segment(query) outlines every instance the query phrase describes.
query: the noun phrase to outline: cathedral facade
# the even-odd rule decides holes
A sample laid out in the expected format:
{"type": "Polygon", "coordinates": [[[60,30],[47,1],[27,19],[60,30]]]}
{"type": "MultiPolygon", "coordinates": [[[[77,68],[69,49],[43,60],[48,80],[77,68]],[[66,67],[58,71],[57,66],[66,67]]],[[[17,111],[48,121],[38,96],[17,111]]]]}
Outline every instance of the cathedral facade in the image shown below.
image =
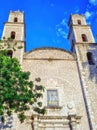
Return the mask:
{"type": "Polygon", "coordinates": [[[8,22],[5,23],[2,38],[5,37],[7,38],[10,37],[13,39],[12,44],[17,41],[18,45],[23,45],[23,48],[16,51],[12,54],[13,57],[17,57],[24,71],[28,71],[31,73],[30,78],[36,84],[41,84],[46,87],[44,92],[42,102],[47,111],[45,115],[40,115],[31,111],[27,113],[27,118],[23,124],[20,123],[15,115],[14,116],[12,126],[10,127],[7,125],[1,126],[1,130],[5,129],[6,130],[97,130],[97,45],[92,34],[91,27],[87,25],[85,19],[83,15],[79,15],[77,14],[71,15],[69,20],[68,25],[70,29],[69,31],[68,38],[70,41],[71,47],[71,51],[67,51],[63,49],[53,48],[38,48],[29,52],[25,52],[25,33],[24,12],[15,11],[17,12],[10,12],[8,22]],[[34,115],[32,120],[31,115],[34,115]]]}

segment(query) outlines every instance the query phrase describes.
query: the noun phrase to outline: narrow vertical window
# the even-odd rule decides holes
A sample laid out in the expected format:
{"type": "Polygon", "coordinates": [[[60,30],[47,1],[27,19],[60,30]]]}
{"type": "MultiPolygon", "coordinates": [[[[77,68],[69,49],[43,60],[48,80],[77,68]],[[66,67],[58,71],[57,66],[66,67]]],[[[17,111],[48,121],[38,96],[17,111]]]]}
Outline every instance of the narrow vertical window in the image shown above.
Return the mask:
{"type": "Polygon", "coordinates": [[[8,56],[11,58],[12,58],[13,52],[12,50],[8,50],[7,55],[8,56]]]}
{"type": "Polygon", "coordinates": [[[79,20],[77,21],[78,25],[81,25],[81,20],[79,20]]]}
{"type": "Polygon", "coordinates": [[[14,22],[18,22],[18,18],[16,16],[14,19],[14,22]]]}
{"type": "Polygon", "coordinates": [[[49,107],[53,107],[58,106],[58,94],[57,90],[47,90],[47,104],[49,107]]]}
{"type": "Polygon", "coordinates": [[[13,30],[11,33],[11,39],[15,39],[15,32],[13,30]]]}
{"type": "Polygon", "coordinates": [[[91,52],[88,52],[87,55],[88,62],[90,65],[94,65],[93,56],[91,52]]]}
{"type": "Polygon", "coordinates": [[[82,40],[83,42],[87,42],[88,40],[87,41],[87,36],[84,34],[82,34],[82,40]]]}

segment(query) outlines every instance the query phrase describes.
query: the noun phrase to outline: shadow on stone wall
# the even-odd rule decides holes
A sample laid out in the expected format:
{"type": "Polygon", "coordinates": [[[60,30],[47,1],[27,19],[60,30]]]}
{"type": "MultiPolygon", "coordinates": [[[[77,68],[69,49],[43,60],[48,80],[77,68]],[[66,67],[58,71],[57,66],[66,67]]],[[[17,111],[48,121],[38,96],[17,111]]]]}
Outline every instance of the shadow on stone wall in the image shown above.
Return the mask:
{"type": "Polygon", "coordinates": [[[93,55],[92,56],[90,59],[90,62],[87,56],[87,53],[86,56],[86,61],[85,61],[82,59],[81,58],[82,62],[82,66],[83,68],[82,73],[85,79],[89,82],[89,80],[95,83],[97,83],[97,47],[93,46],[95,47],[92,46],[92,49],[88,49],[87,52],[89,52],[93,55]],[[91,60],[92,57],[92,62],[91,60]],[[87,77],[88,75],[88,79],[87,77]]]}
{"type": "Polygon", "coordinates": [[[6,116],[5,118],[5,122],[4,123],[2,122],[1,121],[0,119],[0,130],[10,130],[13,126],[13,117],[10,117],[6,116]]]}

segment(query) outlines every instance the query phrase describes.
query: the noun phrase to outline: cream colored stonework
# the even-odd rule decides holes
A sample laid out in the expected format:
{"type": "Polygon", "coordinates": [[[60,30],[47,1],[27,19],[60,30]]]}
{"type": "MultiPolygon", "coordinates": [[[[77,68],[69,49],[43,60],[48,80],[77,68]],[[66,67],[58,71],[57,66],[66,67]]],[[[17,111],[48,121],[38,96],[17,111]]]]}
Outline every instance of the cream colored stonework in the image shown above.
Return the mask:
{"type": "Polygon", "coordinates": [[[49,130],[49,126],[52,130],[55,128],[55,130],[58,130],[56,129],[60,128],[60,130],[66,129],[70,129],[69,126],[69,116],[74,116],[76,128],[78,124],[78,128],[81,129],[85,130],[84,129],[88,128],[87,116],[85,110],[84,102],[83,98],[82,93],[80,82],[77,68],[77,64],[75,59],[73,55],[68,52],[64,50],[49,48],[44,48],[42,49],[38,49],[28,53],[24,55],[24,57],[22,65],[23,70],[32,72],[31,73],[30,80],[32,80],[36,83],[35,79],[38,77],[42,78],[41,79],[40,85],[41,83],[44,87],[45,85],[45,91],[44,96],[42,100],[43,101],[43,105],[47,108],[47,114],[44,114],[46,115],[38,118],[40,119],[37,119],[41,122],[37,124],[37,128],[34,130],[39,130],[45,128],[45,130],[49,130]],[[47,90],[58,90],[59,106],[54,108],[51,108],[47,106],[47,90]],[[81,123],[83,125],[79,125],[79,123],[77,123],[77,121],[81,123]],[[56,118],[56,122],[55,120],[56,118]]]}
{"type": "Polygon", "coordinates": [[[40,99],[47,111],[44,115],[40,115],[36,113],[31,109],[30,111],[26,112],[27,117],[24,123],[22,125],[19,121],[16,114],[14,113],[10,123],[7,121],[11,120],[6,117],[6,124],[0,124],[1,130],[5,129],[6,130],[97,130],[97,93],[97,56],[97,49],[91,30],[90,26],[87,26],[86,22],[83,15],[71,15],[69,22],[70,31],[68,37],[70,41],[72,49],[72,52],[67,51],[62,49],[54,48],[38,48],[29,52],[24,52],[25,44],[24,40],[25,35],[24,20],[24,13],[17,11],[15,12],[10,12],[9,19],[7,23],[5,23],[4,31],[2,36],[8,37],[10,36],[10,32],[14,30],[16,32],[16,36],[12,44],[16,41],[18,45],[22,45],[24,48],[16,51],[13,55],[13,57],[17,57],[21,64],[23,70],[31,72],[30,79],[36,84],[42,85],[45,87],[45,91],[43,94],[43,98],[40,99]],[[51,107],[48,102],[48,91],[52,91],[50,90],[57,92],[57,105],[51,107]],[[94,65],[89,65],[87,57],[87,52],[91,52],[93,55],[93,59],[95,63],[94,65]],[[81,34],[86,34],[89,41],[83,42],[81,34]],[[18,23],[13,23],[14,17],[18,17],[18,23]],[[78,20],[81,20],[81,25],[78,25],[78,20]],[[40,78],[40,82],[37,82],[36,78],[40,78]]]}
{"type": "Polygon", "coordinates": [[[93,35],[90,26],[89,26],[86,24],[84,16],[80,15],[71,15],[70,21],[72,22],[69,22],[74,24],[71,24],[72,28],[72,30],[70,30],[69,37],[71,44],[71,45],[73,48],[72,50],[76,52],[77,61],[78,65],[79,72],[82,85],[82,87],[83,95],[86,106],[86,110],[88,115],[88,119],[90,128],[90,130],[96,130],[97,128],[97,110],[96,112],[97,104],[97,76],[96,71],[97,67],[97,46],[93,37],[93,35]],[[92,55],[92,57],[90,58],[93,62],[95,64],[89,64],[89,60],[87,54],[89,51],[92,55]],[[85,34],[87,38],[87,40],[85,41],[82,40],[82,34],[85,34]],[[77,22],[78,22],[77,20],[81,20],[81,25],[78,25],[77,22]],[[75,22],[76,21],[76,24],[75,22]]]}

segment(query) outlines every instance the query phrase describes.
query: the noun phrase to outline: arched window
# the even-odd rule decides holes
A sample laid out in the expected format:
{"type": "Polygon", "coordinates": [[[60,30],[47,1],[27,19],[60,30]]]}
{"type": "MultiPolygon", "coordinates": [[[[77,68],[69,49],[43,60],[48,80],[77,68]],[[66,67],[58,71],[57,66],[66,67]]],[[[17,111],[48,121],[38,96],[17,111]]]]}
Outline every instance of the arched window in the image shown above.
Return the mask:
{"type": "Polygon", "coordinates": [[[87,42],[88,40],[87,41],[87,36],[84,34],[82,34],[82,40],[83,42],[87,42]]]}
{"type": "Polygon", "coordinates": [[[15,32],[13,30],[11,33],[11,39],[15,39],[15,32]]]}
{"type": "Polygon", "coordinates": [[[76,21],[78,22],[78,25],[81,25],[81,20],[76,21]]]}
{"type": "Polygon", "coordinates": [[[12,50],[8,50],[7,55],[8,56],[11,58],[12,58],[13,52],[12,50]]]}
{"type": "Polygon", "coordinates": [[[18,18],[16,16],[14,19],[14,22],[18,22],[18,18]]]}
{"type": "Polygon", "coordinates": [[[91,52],[87,52],[87,56],[88,62],[90,65],[94,65],[93,58],[93,56],[91,52]]]}

